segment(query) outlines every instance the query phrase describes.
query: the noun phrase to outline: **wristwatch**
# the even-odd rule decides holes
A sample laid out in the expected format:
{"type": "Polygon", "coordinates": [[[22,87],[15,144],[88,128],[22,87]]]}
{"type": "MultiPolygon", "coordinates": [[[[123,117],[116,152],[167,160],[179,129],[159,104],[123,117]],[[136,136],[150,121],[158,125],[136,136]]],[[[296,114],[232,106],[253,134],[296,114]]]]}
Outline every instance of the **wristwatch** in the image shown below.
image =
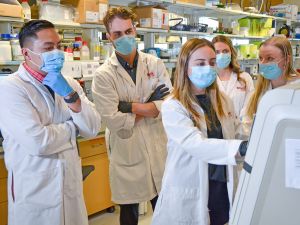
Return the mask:
{"type": "Polygon", "coordinates": [[[64,101],[67,103],[74,103],[78,100],[79,96],[77,92],[74,91],[69,98],[64,98],[64,101]]]}

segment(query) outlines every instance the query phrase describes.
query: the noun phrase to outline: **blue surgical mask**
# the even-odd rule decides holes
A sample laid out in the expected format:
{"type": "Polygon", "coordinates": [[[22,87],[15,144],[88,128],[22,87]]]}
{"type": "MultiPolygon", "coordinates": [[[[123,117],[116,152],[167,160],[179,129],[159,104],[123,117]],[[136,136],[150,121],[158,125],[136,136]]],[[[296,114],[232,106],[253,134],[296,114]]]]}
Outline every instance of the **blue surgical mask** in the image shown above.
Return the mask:
{"type": "Polygon", "coordinates": [[[129,55],[136,47],[136,41],[134,36],[126,35],[125,35],[121,37],[113,41],[113,42],[115,46],[116,51],[123,55],[129,55]]]}
{"type": "Polygon", "coordinates": [[[229,53],[220,53],[222,54],[217,54],[216,59],[216,64],[219,69],[224,69],[228,67],[231,61],[231,54],[229,53]]]}
{"type": "Polygon", "coordinates": [[[279,78],[283,72],[281,68],[277,65],[279,64],[275,62],[273,63],[268,63],[262,64],[264,63],[259,63],[259,73],[265,78],[269,80],[275,80],[279,78]]]}
{"type": "Polygon", "coordinates": [[[215,80],[217,75],[216,70],[216,68],[211,66],[195,66],[193,67],[192,68],[192,72],[189,76],[189,78],[193,84],[194,85],[198,88],[203,89],[209,87],[215,80]]]}
{"type": "Polygon", "coordinates": [[[37,65],[34,61],[30,61],[35,65],[41,70],[45,72],[52,72],[50,71],[56,72],[60,72],[63,66],[64,62],[64,52],[59,50],[55,49],[51,51],[40,53],[33,52],[32,50],[28,49],[31,52],[35,54],[40,56],[42,60],[42,64],[41,65],[37,65]]]}

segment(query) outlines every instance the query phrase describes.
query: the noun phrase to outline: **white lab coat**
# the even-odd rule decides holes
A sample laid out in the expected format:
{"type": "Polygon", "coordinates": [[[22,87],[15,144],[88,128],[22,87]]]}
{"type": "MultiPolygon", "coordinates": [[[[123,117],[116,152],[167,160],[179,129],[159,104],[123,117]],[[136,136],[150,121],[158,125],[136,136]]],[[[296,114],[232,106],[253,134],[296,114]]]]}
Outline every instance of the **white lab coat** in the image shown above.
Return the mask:
{"type": "MultiPolygon", "coordinates": [[[[157,86],[164,83],[171,89],[171,84],[169,76],[162,61],[151,55],[139,52],[139,56],[136,77],[136,84],[119,62],[115,53],[96,71],[92,85],[93,97],[95,103],[107,128],[106,137],[109,146],[110,170],[110,182],[112,194],[112,200],[119,204],[124,204],[137,203],[147,201],[155,197],[159,192],[161,188],[161,182],[164,170],[166,154],[166,145],[167,141],[160,115],[156,118],[144,118],[135,124],[136,115],[131,113],[121,113],[118,109],[119,100],[120,101],[145,103],[157,86]]],[[[156,108],[160,111],[162,101],[155,101],[156,108]]]]}
{"type": "MultiPolygon", "coordinates": [[[[162,117],[163,123],[168,139],[168,154],[161,192],[156,205],[155,211],[153,216],[152,225],[208,225],[209,221],[208,210],[207,206],[208,202],[208,163],[220,165],[228,165],[228,180],[227,184],[230,203],[233,201],[234,185],[234,176],[233,165],[236,165],[236,161],[235,156],[242,141],[236,140],[207,139],[207,130],[204,118],[201,122],[201,131],[195,126],[190,115],[180,102],[174,99],[167,99],[162,106],[162,117]]],[[[221,122],[224,139],[230,139],[234,138],[234,121],[233,115],[226,106],[225,110],[230,116],[220,121],[221,122]]],[[[203,111],[199,105],[194,105],[195,109],[203,115],[203,111]]]]}
{"type": "Polygon", "coordinates": [[[93,103],[89,102],[77,81],[67,78],[68,82],[78,93],[81,99],[82,109],[81,113],[74,113],[67,106],[62,97],[55,94],[55,102],[46,87],[34,78],[20,65],[19,70],[0,83],[0,128],[4,138],[3,144],[5,161],[8,172],[8,198],[9,212],[8,225],[88,225],[88,219],[83,197],[81,164],[76,143],[76,135],[77,131],[81,136],[90,137],[96,136],[100,129],[100,116],[94,107],[93,103]]]}
{"type": "Polygon", "coordinates": [[[240,73],[240,77],[246,82],[246,86],[244,83],[237,80],[237,74],[233,72],[232,73],[230,77],[230,79],[226,82],[228,82],[227,87],[225,87],[223,82],[221,81],[219,77],[217,77],[217,83],[220,91],[221,91],[227,95],[232,101],[234,106],[235,114],[238,118],[241,114],[242,109],[246,107],[245,103],[246,103],[248,98],[250,97],[254,90],[253,80],[249,74],[245,72],[240,73]]]}

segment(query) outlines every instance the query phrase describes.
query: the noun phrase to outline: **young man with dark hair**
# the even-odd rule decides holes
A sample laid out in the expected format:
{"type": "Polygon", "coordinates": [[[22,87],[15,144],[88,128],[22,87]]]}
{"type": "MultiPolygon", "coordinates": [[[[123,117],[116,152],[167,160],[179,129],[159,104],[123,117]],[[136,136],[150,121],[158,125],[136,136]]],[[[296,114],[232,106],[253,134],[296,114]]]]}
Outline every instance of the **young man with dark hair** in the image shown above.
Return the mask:
{"type": "Polygon", "coordinates": [[[171,87],[170,79],[162,60],[154,56],[137,51],[135,39],[136,35],[136,29],[133,23],[136,17],[131,11],[124,8],[111,8],[107,13],[104,19],[104,23],[107,30],[107,37],[114,47],[115,51],[112,55],[96,72],[93,82],[92,88],[94,101],[99,112],[103,120],[107,126],[106,139],[108,143],[110,154],[110,181],[112,193],[112,200],[120,205],[120,225],[138,225],[138,211],[139,203],[150,200],[154,211],[157,198],[160,191],[166,156],[166,137],[161,120],[160,109],[163,98],[168,94],[171,87]]]}
{"type": "Polygon", "coordinates": [[[88,219],[83,197],[81,164],[76,143],[77,133],[84,137],[91,137],[96,136],[100,129],[100,116],[86,96],[77,81],[62,76],[61,71],[64,61],[64,53],[60,51],[60,39],[52,23],[42,20],[36,20],[26,23],[21,30],[19,36],[25,62],[21,64],[17,72],[0,82],[0,128],[4,138],[3,146],[5,162],[8,172],[8,190],[9,214],[8,225],[88,225],[88,219]]]}

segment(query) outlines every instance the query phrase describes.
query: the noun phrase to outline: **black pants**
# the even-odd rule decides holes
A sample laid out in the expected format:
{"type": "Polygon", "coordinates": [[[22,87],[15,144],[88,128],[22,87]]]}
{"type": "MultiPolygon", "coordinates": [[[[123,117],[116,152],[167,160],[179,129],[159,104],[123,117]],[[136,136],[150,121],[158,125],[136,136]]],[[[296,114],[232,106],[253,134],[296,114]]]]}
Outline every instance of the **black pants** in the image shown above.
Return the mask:
{"type": "Polygon", "coordinates": [[[209,197],[208,206],[210,218],[210,225],[222,225],[226,224],[229,220],[229,215],[230,205],[228,196],[227,183],[225,182],[216,181],[212,180],[209,180],[209,197]]]}
{"type": "MultiPolygon", "coordinates": [[[[120,207],[120,225],[138,225],[139,211],[139,203],[134,203],[136,204],[121,204],[120,207]]],[[[151,200],[151,203],[153,211],[154,211],[158,196],[157,196],[151,200]]]]}

